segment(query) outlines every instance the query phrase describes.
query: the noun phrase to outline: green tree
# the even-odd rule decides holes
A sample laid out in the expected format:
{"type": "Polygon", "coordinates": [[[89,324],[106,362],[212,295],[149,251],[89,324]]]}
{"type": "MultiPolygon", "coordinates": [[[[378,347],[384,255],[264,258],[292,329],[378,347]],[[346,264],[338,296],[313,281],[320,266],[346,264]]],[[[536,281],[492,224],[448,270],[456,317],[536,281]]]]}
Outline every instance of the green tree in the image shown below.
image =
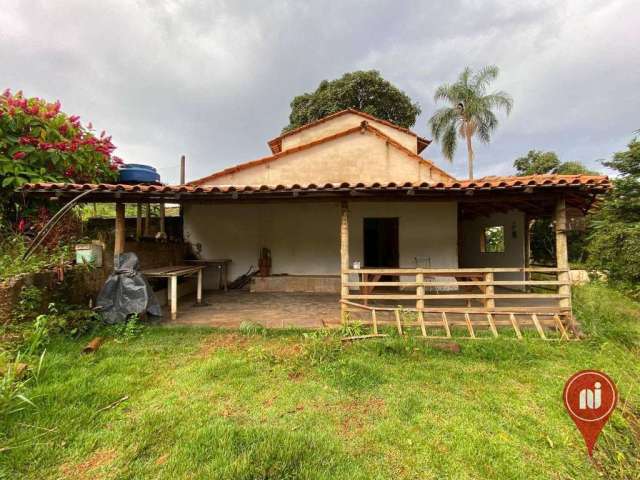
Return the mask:
{"type": "Polygon", "coordinates": [[[555,172],[560,165],[560,161],[556,153],[551,151],[545,152],[538,150],[529,150],[526,156],[517,158],[514,162],[514,166],[516,169],[516,174],[519,176],[526,176],[538,174],[543,174],[555,172]]]}
{"type": "Polygon", "coordinates": [[[402,91],[381,76],[377,70],[348,72],[336,80],[323,80],[315,91],[296,96],[291,103],[291,112],[289,118],[289,124],[282,131],[288,131],[320,119],[333,113],[349,108],[353,108],[406,128],[413,126],[417,117],[421,112],[419,105],[415,103],[402,91]]]}
{"type": "Polygon", "coordinates": [[[597,174],[597,172],[590,170],[580,162],[576,161],[561,162],[556,153],[551,151],[545,152],[538,150],[529,150],[526,156],[517,158],[514,162],[517,176],[524,176],[540,174],[570,174],[574,175],[581,174],[597,174]]]}
{"type": "Polygon", "coordinates": [[[491,135],[498,125],[498,120],[493,110],[504,110],[508,116],[512,108],[513,101],[507,93],[502,91],[487,93],[487,89],[492,81],[497,78],[499,71],[498,66],[488,66],[475,73],[468,67],[460,74],[457,81],[452,84],[444,84],[438,87],[434,96],[435,101],[445,101],[448,105],[437,110],[429,121],[434,139],[441,141],[443,155],[451,162],[456,150],[458,136],[466,141],[468,161],[468,178],[473,179],[473,167],[474,153],[471,139],[475,136],[485,143],[490,143],[491,135]]]}
{"type": "Polygon", "coordinates": [[[615,153],[611,161],[603,162],[604,165],[618,172],[619,176],[613,180],[613,189],[605,199],[591,221],[592,232],[588,242],[589,263],[592,268],[607,272],[610,279],[629,285],[636,296],[640,294],[638,286],[640,282],[640,141],[634,138],[628,145],[627,150],[615,153]]]}

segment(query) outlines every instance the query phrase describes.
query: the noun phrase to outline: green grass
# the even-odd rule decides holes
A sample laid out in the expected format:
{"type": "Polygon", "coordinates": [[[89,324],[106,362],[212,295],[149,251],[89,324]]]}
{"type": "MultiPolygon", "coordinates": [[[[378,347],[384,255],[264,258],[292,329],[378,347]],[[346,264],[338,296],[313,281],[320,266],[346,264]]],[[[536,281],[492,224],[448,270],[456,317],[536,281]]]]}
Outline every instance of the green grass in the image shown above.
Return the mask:
{"type": "Polygon", "coordinates": [[[387,338],[342,346],[336,336],[245,329],[240,332],[182,328],[147,328],[141,337],[125,342],[108,341],[94,356],[79,355],[83,342],[56,338],[49,346],[43,371],[28,393],[38,406],[10,417],[0,436],[0,478],[66,478],[367,479],[471,479],[488,478],[523,479],[602,479],[588,460],[582,440],[563,408],[561,394],[565,380],[578,369],[593,368],[605,370],[616,381],[627,406],[617,410],[596,446],[596,457],[606,478],[640,478],[638,414],[640,407],[639,306],[598,284],[579,289],[573,302],[590,339],[567,343],[509,339],[465,341],[460,355],[435,350],[419,339],[387,338]],[[128,399],[109,409],[99,411],[126,395],[128,399]]]}

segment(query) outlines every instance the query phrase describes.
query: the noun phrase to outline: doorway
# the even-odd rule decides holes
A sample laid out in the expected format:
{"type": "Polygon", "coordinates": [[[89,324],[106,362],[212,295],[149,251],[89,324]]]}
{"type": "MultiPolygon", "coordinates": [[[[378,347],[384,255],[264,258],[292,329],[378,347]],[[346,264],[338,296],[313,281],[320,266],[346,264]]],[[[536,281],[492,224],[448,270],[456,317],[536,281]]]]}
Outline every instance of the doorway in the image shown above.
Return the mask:
{"type": "Polygon", "coordinates": [[[396,216],[395,218],[364,218],[363,223],[364,233],[363,237],[364,241],[364,267],[375,268],[399,268],[399,220],[396,216]]]}

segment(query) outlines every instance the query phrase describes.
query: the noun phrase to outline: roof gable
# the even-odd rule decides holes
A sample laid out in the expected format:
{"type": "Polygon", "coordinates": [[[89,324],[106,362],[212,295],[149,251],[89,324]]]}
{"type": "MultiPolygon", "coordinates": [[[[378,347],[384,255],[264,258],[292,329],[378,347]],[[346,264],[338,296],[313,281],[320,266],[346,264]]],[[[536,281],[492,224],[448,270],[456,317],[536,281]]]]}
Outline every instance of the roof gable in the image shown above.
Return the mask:
{"type": "Polygon", "coordinates": [[[325,123],[330,122],[346,115],[356,115],[370,122],[377,123],[383,128],[388,127],[404,134],[414,137],[416,142],[416,153],[421,153],[431,142],[431,141],[419,136],[414,132],[406,128],[397,125],[393,123],[373,116],[364,112],[351,108],[350,108],[328,115],[318,120],[309,123],[297,128],[284,133],[268,142],[268,145],[274,155],[283,151],[283,145],[288,138],[295,136],[303,132],[320,126],[325,123]]]}
{"type": "MultiPolygon", "coordinates": [[[[276,153],[276,154],[233,166],[191,182],[188,184],[195,186],[220,183],[222,178],[231,177],[239,172],[256,168],[299,153],[308,151],[330,142],[335,142],[350,135],[361,134],[366,134],[374,136],[396,152],[400,154],[402,158],[408,158],[427,171],[430,176],[436,176],[443,181],[455,181],[453,177],[430,161],[424,159],[367,122],[363,120],[360,125],[308,143],[276,153]]],[[[407,181],[418,181],[417,173],[414,178],[393,179],[407,181]]],[[[291,169],[295,169],[295,165],[291,165],[291,169]]]]}

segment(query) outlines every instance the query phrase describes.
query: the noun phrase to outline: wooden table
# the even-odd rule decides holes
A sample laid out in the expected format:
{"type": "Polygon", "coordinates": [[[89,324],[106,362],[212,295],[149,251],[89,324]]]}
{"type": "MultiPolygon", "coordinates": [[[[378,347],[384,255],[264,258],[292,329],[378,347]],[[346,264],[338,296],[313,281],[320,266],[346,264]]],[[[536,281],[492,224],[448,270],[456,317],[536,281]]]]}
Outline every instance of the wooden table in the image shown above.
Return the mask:
{"type": "Polygon", "coordinates": [[[186,260],[187,263],[192,264],[202,265],[205,267],[217,267],[218,270],[219,286],[222,290],[222,287],[226,293],[228,290],[228,266],[231,262],[231,259],[197,259],[193,260],[186,260]]]}
{"type": "Polygon", "coordinates": [[[206,266],[204,265],[177,265],[173,266],[159,267],[141,271],[146,277],[155,278],[168,278],[167,289],[167,295],[170,302],[171,319],[175,320],[177,316],[177,281],[178,277],[185,277],[197,274],[197,292],[196,296],[197,304],[202,304],[202,272],[206,266]]]}

